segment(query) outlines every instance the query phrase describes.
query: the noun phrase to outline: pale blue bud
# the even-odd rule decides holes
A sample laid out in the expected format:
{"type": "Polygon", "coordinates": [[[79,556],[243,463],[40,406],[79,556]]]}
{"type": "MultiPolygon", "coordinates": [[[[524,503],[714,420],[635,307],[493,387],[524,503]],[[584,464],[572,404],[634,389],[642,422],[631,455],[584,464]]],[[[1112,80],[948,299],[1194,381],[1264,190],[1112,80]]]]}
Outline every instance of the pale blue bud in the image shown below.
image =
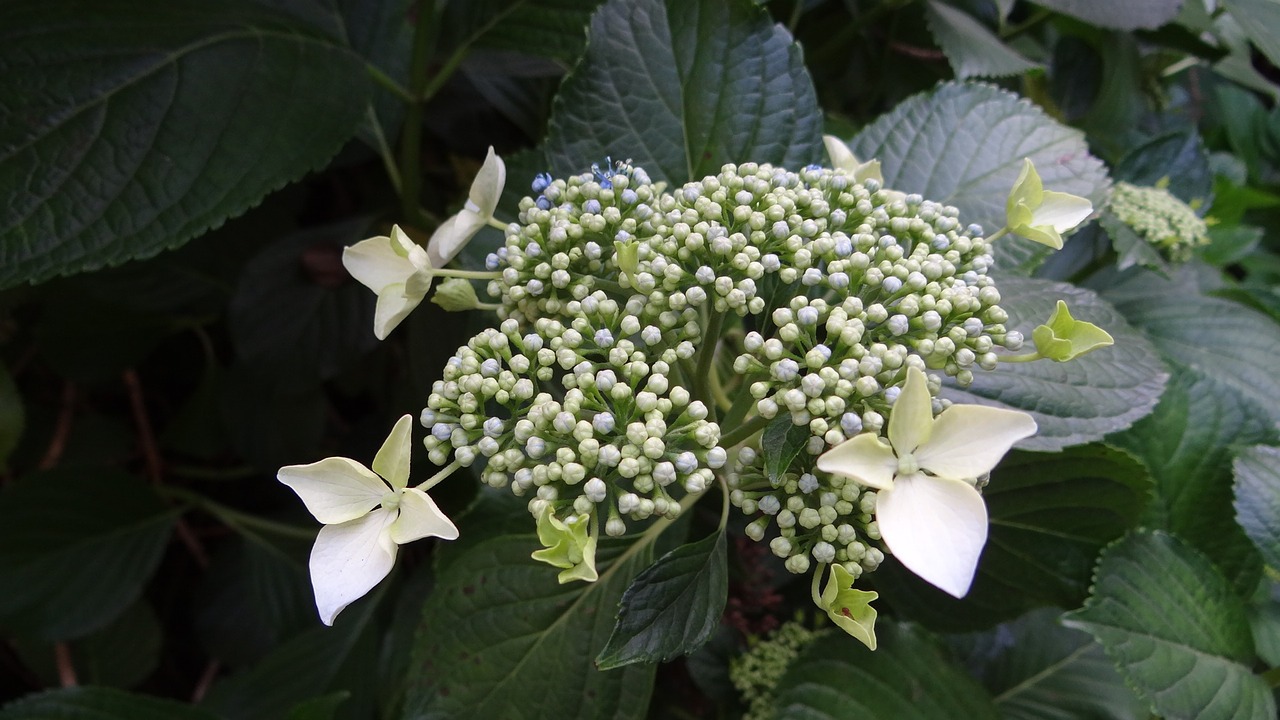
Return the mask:
{"type": "Polygon", "coordinates": [[[698,467],[698,460],[696,456],[693,452],[686,451],[679,454],[674,462],[675,467],[681,474],[688,474],[694,472],[698,467]]]}
{"type": "Polygon", "coordinates": [[[799,489],[806,494],[817,490],[819,486],[819,482],[815,475],[808,473],[803,473],[800,478],[798,484],[799,489]]]}

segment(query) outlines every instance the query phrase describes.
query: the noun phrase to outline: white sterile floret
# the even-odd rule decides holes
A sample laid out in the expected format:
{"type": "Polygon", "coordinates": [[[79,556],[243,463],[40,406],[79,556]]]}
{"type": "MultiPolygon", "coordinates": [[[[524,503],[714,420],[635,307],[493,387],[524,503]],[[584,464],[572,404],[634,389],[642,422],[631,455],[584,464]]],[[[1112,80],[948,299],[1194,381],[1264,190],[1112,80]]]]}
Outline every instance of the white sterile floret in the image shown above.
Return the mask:
{"type": "Polygon", "coordinates": [[[818,457],[818,468],[878,490],[875,509],[877,531],[901,563],[928,582],[959,598],[969,589],[987,533],[986,507],[971,480],[989,473],[1015,442],[1036,433],[1036,422],[1026,413],[974,405],[953,405],[934,418],[925,374],[912,367],[889,419],[888,445],[874,434],[859,435],[818,457]]]}

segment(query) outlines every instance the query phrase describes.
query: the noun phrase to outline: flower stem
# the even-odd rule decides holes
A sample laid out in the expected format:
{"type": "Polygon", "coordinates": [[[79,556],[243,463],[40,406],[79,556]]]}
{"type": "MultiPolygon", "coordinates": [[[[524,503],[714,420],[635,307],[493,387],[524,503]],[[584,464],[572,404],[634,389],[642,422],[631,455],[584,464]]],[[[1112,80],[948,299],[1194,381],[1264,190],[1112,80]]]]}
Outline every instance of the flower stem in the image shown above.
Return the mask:
{"type": "Polygon", "coordinates": [[[1008,355],[998,356],[999,362],[1006,363],[1004,362],[1013,363],[1030,362],[1044,358],[1038,351],[1034,352],[1017,355],[1008,355]]]}
{"type": "Polygon", "coordinates": [[[819,562],[814,570],[811,583],[811,598],[815,605],[822,608],[821,595],[819,588],[821,578],[827,566],[827,563],[819,562]]]}
{"type": "Polygon", "coordinates": [[[425,492],[436,485],[449,477],[461,467],[461,463],[456,459],[426,480],[414,487],[425,492]]]}
{"type": "Polygon", "coordinates": [[[730,501],[730,491],[726,480],[717,473],[716,477],[719,482],[723,498],[720,521],[718,529],[723,532],[727,527],[729,515],[730,501]]]}
{"type": "Polygon", "coordinates": [[[698,350],[697,362],[694,380],[695,387],[698,393],[698,397],[709,405],[713,405],[714,401],[711,395],[708,378],[711,365],[720,339],[720,335],[724,314],[719,312],[712,311],[708,320],[703,337],[702,345],[698,350]]]}
{"type": "Polygon", "coordinates": [[[735,446],[746,440],[769,424],[770,419],[759,416],[755,416],[738,427],[734,430],[722,436],[720,442],[720,446],[727,449],[735,446]]]}
{"type": "Polygon", "coordinates": [[[258,530],[284,537],[313,540],[315,536],[314,530],[268,520],[225,506],[204,496],[181,487],[161,486],[156,488],[159,493],[181,500],[215,517],[230,528],[242,534],[253,534],[249,530],[258,530]]]}
{"type": "Polygon", "coordinates": [[[480,280],[492,280],[501,278],[503,274],[499,271],[472,271],[443,268],[440,269],[432,268],[430,274],[437,277],[447,277],[480,280]]]}
{"type": "Polygon", "coordinates": [[[1008,234],[1009,230],[1006,226],[997,231],[984,239],[989,244],[1002,237],[1007,234],[1008,234]]]}

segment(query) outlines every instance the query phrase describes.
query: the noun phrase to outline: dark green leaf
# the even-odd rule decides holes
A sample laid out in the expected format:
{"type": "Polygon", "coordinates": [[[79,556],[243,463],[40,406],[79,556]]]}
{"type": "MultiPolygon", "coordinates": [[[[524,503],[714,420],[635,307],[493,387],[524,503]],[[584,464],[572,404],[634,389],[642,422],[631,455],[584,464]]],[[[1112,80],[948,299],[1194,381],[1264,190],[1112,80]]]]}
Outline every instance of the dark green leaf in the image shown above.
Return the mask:
{"type": "Polygon", "coordinates": [[[546,146],[553,171],[561,175],[582,172],[607,155],[631,159],[655,180],[681,183],[716,172],[724,163],[767,162],[794,168],[822,159],[821,114],[798,47],[784,29],[774,23],[765,11],[747,0],[610,0],[593,16],[585,59],[564,83],[554,105],[546,146]]]}
{"type": "Polygon", "coordinates": [[[664,662],[699,649],[719,627],[727,595],[726,533],[721,529],[707,538],[675,549],[641,572],[627,589],[620,602],[616,624],[607,644],[595,659],[598,669],[607,670],[638,662],[652,663],[664,662]]]}
{"type": "Polygon", "coordinates": [[[350,693],[346,691],[341,691],[311,699],[298,704],[291,709],[288,715],[288,720],[332,720],[339,707],[350,697],[350,693]]]}
{"type": "Polygon", "coordinates": [[[1215,562],[1225,575],[1243,589],[1252,589],[1260,570],[1258,554],[1239,526],[1228,520],[1234,516],[1231,465],[1233,445],[1267,442],[1276,438],[1276,431],[1267,416],[1223,384],[1185,372],[1178,372],[1154,413],[1126,432],[1114,436],[1111,440],[1137,454],[1148,467],[1155,482],[1155,496],[1147,514],[1146,524],[1171,531],[1193,544],[1215,562]]]}
{"type": "Polygon", "coordinates": [[[257,468],[272,471],[287,464],[311,461],[318,455],[326,417],[326,397],[318,383],[299,387],[283,378],[278,383],[275,378],[264,377],[241,366],[234,366],[217,378],[220,407],[231,443],[238,453],[257,468]]]}
{"type": "Polygon", "coordinates": [[[132,694],[107,688],[77,687],[50,691],[20,699],[0,709],[0,720],[221,720],[215,715],[197,707],[160,698],[132,694]]]}
{"type": "Polygon", "coordinates": [[[872,577],[884,596],[898,611],[935,629],[952,631],[981,629],[1043,605],[1076,606],[1085,598],[1097,552],[1136,524],[1148,499],[1151,484],[1140,464],[1125,453],[1094,445],[1054,454],[1015,452],[1003,461],[984,490],[990,517],[989,536],[971,592],[960,601],[909,574],[893,561],[886,564],[872,577]]]}
{"type": "MultiPolygon", "coordinates": [[[[334,686],[346,663],[376,634],[370,626],[380,593],[375,589],[373,598],[365,598],[345,610],[332,627],[315,626],[279,646],[252,667],[219,680],[210,690],[201,705],[224,716],[238,720],[277,720],[286,716],[300,703],[347,688],[334,686]]],[[[372,665],[373,658],[366,655],[360,662],[372,665]]]]}
{"type": "Polygon", "coordinates": [[[1137,265],[1166,275],[1170,270],[1170,265],[1155,247],[1107,209],[1099,216],[1098,223],[1110,239],[1117,256],[1116,267],[1121,271],[1137,265]]]}
{"type": "Polygon", "coordinates": [[[136,600],[162,557],[175,516],[148,486],[119,470],[64,468],[27,477],[0,494],[0,625],[38,639],[63,640],[78,637],[105,626],[136,600]]]}
{"type": "Polygon", "coordinates": [[[372,328],[376,295],[349,277],[342,265],[342,248],[366,235],[367,222],[356,220],[308,230],[273,243],[246,265],[227,311],[231,337],[241,361],[255,369],[289,383],[296,379],[304,383],[332,377],[378,344],[372,328]]]}
{"type": "MultiPolygon", "coordinates": [[[[864,129],[851,142],[852,151],[861,159],[880,158],[887,186],[958,207],[962,223],[980,223],[989,234],[1004,226],[1006,201],[1026,158],[1033,161],[1046,189],[1088,197],[1097,207],[1103,201],[1110,183],[1103,164],[1091,155],[1082,133],[1057,122],[1031,103],[994,86],[977,83],[946,83],[931,91],[911,97],[864,129]]],[[[1049,249],[1021,238],[1007,237],[996,243],[995,256],[1006,274],[1017,269],[1029,270],[1049,249]]]]}
{"type": "Polygon", "coordinates": [[[1280,568],[1280,447],[1256,445],[1242,451],[1236,456],[1233,466],[1235,473],[1235,507],[1237,521],[1260,552],[1265,562],[1273,568],[1280,568]]]}
{"type": "Polygon", "coordinates": [[[793,423],[789,414],[785,414],[776,418],[767,425],[761,437],[761,447],[766,473],[771,483],[776,483],[789,469],[794,460],[806,446],[809,436],[808,427],[804,425],[797,425],[793,423]]]}
{"type": "Polygon", "coordinates": [[[0,218],[0,287],[35,281],[148,256],[183,243],[256,204],[266,194],[325,164],[354,132],[364,115],[370,84],[362,59],[350,50],[280,14],[238,3],[211,4],[190,0],[159,2],[5,2],[0,18],[0,97],[18,98],[19,106],[0,120],[0,186],[28,189],[13,196],[0,218]]]}
{"type": "Polygon", "coordinates": [[[1036,0],[1038,4],[1062,13],[1073,16],[1095,25],[1120,30],[1153,29],[1172,21],[1177,15],[1184,0],[1128,0],[1123,3],[1117,3],[1106,0],[1036,0]]]}
{"type": "Polygon", "coordinates": [[[1155,186],[1163,182],[1172,194],[1188,203],[1198,202],[1202,205],[1207,205],[1212,195],[1213,185],[1213,173],[1209,166],[1208,154],[1198,134],[1194,130],[1160,135],[1129,151],[1114,168],[1115,179],[1142,186],[1155,186]]]}
{"type": "Polygon", "coordinates": [[[613,628],[613,611],[634,574],[647,563],[647,550],[620,555],[625,544],[603,543],[597,553],[598,566],[610,563],[596,583],[558,584],[555,569],[530,559],[530,552],[540,547],[534,535],[507,535],[484,540],[441,569],[435,590],[423,609],[404,717],[416,719],[461,717],[566,720],[644,718],[653,680],[654,666],[631,666],[607,673],[596,669],[592,661],[613,628]],[[538,687],[537,697],[530,696],[530,687],[538,687]]]}
{"type": "Polygon", "coordinates": [[[1141,716],[1142,708],[1137,698],[1124,684],[1114,665],[1105,655],[1101,646],[1086,633],[1062,626],[1059,621],[1061,611],[1055,608],[1042,608],[1003,625],[978,638],[972,661],[967,664],[991,693],[1004,720],[1130,720],[1141,716]]]}
{"type": "Polygon", "coordinates": [[[586,29],[593,12],[601,4],[601,0],[489,0],[483,3],[472,0],[455,0],[453,6],[465,6],[470,13],[493,20],[485,32],[476,38],[479,45],[516,51],[568,61],[576,60],[582,53],[587,39],[586,29]]]}
{"type": "Polygon", "coordinates": [[[1198,256],[1205,262],[1220,267],[1240,261],[1252,254],[1259,245],[1265,232],[1259,227],[1244,225],[1230,226],[1226,227],[1218,225],[1209,227],[1210,244],[1197,249],[1198,256]]]}
{"type": "Polygon", "coordinates": [[[1003,76],[1016,75],[1040,66],[1028,60],[1004,43],[989,29],[969,14],[938,0],[929,0],[925,7],[925,16],[930,32],[944,52],[957,78],[1003,76]]]}
{"type": "Polygon", "coordinates": [[[919,631],[889,622],[877,627],[878,649],[873,652],[843,633],[830,632],[804,649],[775,688],[778,720],[979,720],[999,718],[998,712],[983,689],[957,665],[942,655],[938,648],[919,631]]]}
{"type": "Polygon", "coordinates": [[[1276,715],[1275,701],[1265,682],[1249,670],[1255,655],[1244,605],[1205,558],[1175,537],[1161,532],[1142,531],[1131,534],[1106,550],[1098,564],[1093,591],[1084,608],[1068,615],[1068,625],[1088,631],[1099,640],[1127,680],[1151,705],[1153,711],[1167,717],[1206,720],[1272,720],[1276,715]]]}
{"type": "Polygon", "coordinates": [[[1047,321],[1058,299],[1066,301],[1074,318],[1094,323],[1111,334],[1116,343],[1065,363],[1042,360],[1026,363],[1002,363],[993,371],[976,372],[973,383],[966,389],[944,388],[944,396],[956,401],[1005,406],[1031,413],[1039,427],[1038,434],[1018,444],[1022,449],[1048,451],[1090,442],[1125,428],[1151,411],[1163,390],[1167,375],[1153,345],[1126,322],[1125,318],[1093,292],[1065,284],[1006,276],[997,282],[1002,296],[1000,306],[1009,313],[1008,329],[1022,332],[1029,346],[1033,328],[1047,321]]]}
{"type": "MultiPolygon", "coordinates": [[[[72,663],[79,681],[86,684],[107,686],[125,689],[136,686],[149,677],[159,664],[162,633],[158,618],[144,599],[127,608],[119,617],[102,629],[68,644],[72,663]]],[[[40,679],[50,687],[60,684],[54,645],[30,640],[19,635],[11,640],[12,645],[27,667],[39,675],[40,679]]]]}

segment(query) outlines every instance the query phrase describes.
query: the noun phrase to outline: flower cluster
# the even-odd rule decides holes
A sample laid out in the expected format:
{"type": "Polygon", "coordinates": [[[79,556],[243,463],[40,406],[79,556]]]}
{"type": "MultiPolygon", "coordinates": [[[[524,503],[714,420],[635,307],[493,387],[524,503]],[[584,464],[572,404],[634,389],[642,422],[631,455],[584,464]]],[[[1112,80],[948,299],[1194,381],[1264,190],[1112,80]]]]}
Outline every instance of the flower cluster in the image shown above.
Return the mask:
{"type": "Polygon", "coordinates": [[[1115,187],[1108,210],[1117,218],[1171,260],[1177,262],[1189,260],[1195,248],[1209,243],[1207,222],[1197,215],[1194,209],[1163,188],[1138,186],[1119,181],[1115,187]]]}
{"type": "Polygon", "coordinates": [[[821,636],[822,632],[811,630],[799,621],[791,621],[784,624],[766,638],[758,638],[747,651],[731,660],[728,677],[748,707],[742,720],[767,720],[774,716],[774,689],[801,651],[821,636]]]}

